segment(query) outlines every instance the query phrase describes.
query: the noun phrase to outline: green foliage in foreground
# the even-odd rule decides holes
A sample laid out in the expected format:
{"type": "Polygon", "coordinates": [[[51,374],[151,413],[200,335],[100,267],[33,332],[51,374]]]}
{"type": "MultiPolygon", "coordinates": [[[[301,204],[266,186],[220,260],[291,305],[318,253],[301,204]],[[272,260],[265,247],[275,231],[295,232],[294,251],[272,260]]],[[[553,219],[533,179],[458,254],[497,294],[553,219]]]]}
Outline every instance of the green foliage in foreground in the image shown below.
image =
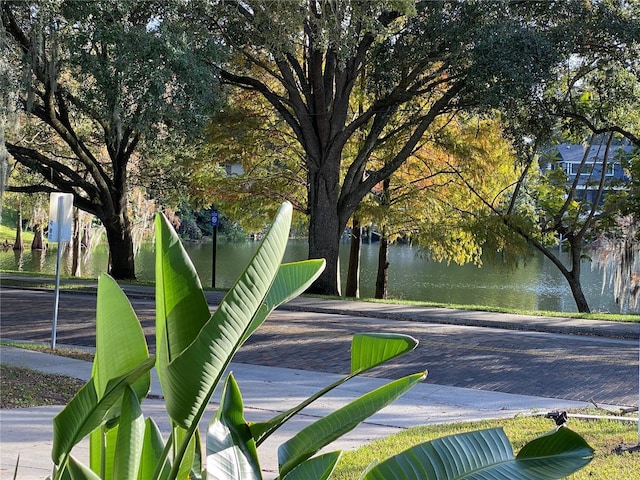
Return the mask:
{"type": "MultiPolygon", "coordinates": [[[[199,278],[176,234],[163,216],[156,217],[156,357],[151,357],[139,322],[125,294],[111,277],[104,275],[99,279],[96,318],[96,351],[91,378],[54,420],[53,447],[54,479],[170,479],[207,478],[221,480],[261,480],[262,476],[256,448],[294,415],[324,394],[352,378],[417,347],[417,340],[402,334],[355,334],[351,347],[351,373],[290,410],[258,424],[245,421],[242,394],[232,374],[223,377],[236,351],[277,306],[301,294],[318,276],[324,267],[322,259],[281,265],[289,233],[292,206],[284,203],[252,260],[212,315],[209,310],[199,278]],[[150,390],[150,369],[156,368],[172,430],[165,441],[153,419],[143,417],[140,403],[150,390]],[[225,382],[218,410],[209,424],[204,449],[198,425],[217,386],[225,382]],[[71,454],[75,445],[88,436],[90,440],[89,466],[81,464],[71,454]]],[[[366,469],[362,479],[419,479],[430,478],[447,479],[482,470],[485,478],[557,479],[589,464],[594,452],[580,436],[563,427],[528,443],[515,457],[510,442],[500,428],[494,428],[433,440],[366,469]]],[[[329,479],[342,453],[331,452],[316,456],[319,451],[426,378],[424,371],[387,383],[307,426],[281,445],[278,451],[279,480],[329,479]]]]}
{"type": "MultiPolygon", "coordinates": [[[[413,428],[363,446],[355,451],[345,452],[334,473],[334,480],[357,480],[363,468],[375,461],[380,461],[423,442],[444,436],[481,429],[493,428],[501,426],[512,442],[514,449],[518,450],[533,437],[544,434],[553,422],[543,417],[530,417],[526,416],[503,420],[494,420],[438,425],[429,425],[413,428]]],[[[584,468],[568,477],[573,480],[591,480],[595,479],[618,480],[627,480],[640,477],[640,453],[616,453],[615,449],[622,444],[632,445],[637,443],[637,427],[635,423],[624,423],[616,420],[606,419],[585,421],[570,418],[569,423],[574,430],[586,439],[594,447],[596,454],[593,461],[584,468]]]]}

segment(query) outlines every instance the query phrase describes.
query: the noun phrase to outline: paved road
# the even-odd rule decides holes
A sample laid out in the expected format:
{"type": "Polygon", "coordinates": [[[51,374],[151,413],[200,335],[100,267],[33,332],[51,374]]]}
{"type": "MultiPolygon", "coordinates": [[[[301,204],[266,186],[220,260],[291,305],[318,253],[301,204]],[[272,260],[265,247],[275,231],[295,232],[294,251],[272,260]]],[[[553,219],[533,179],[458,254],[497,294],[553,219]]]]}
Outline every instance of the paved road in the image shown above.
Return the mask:
{"type": "MultiPolygon", "coordinates": [[[[353,333],[367,331],[390,331],[409,334],[419,339],[420,344],[417,350],[375,371],[371,375],[389,378],[428,369],[427,383],[571,400],[588,401],[592,399],[599,404],[638,405],[638,342],[633,340],[499,329],[373,318],[351,315],[280,310],[275,312],[238,352],[235,362],[346,374],[349,368],[349,343],[353,333]]],[[[48,342],[51,334],[53,296],[51,292],[3,288],[0,317],[0,336],[4,339],[19,339],[48,342]]],[[[60,298],[57,340],[59,344],[93,346],[95,331],[95,296],[91,294],[63,293],[60,298]]],[[[148,299],[132,298],[132,303],[141,321],[150,345],[153,350],[154,303],[148,299]]]]}

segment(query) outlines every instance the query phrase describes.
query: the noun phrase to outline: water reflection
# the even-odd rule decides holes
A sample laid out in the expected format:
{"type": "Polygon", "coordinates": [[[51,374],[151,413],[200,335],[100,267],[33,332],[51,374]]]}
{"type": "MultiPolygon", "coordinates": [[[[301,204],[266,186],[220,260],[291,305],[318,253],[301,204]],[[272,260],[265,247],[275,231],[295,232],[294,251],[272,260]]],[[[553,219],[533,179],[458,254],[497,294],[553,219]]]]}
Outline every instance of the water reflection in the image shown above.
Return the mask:
{"type": "MultiPolygon", "coordinates": [[[[471,265],[461,266],[430,261],[420,257],[417,249],[404,245],[393,245],[389,252],[389,294],[392,298],[462,304],[480,304],[501,307],[572,312],[576,310],[568,285],[555,266],[541,255],[536,255],[516,268],[487,263],[481,269],[471,265]]],[[[219,243],[217,252],[216,287],[229,288],[256,251],[257,243],[248,242],[231,244],[219,243]]],[[[15,252],[11,250],[0,252],[0,269],[39,272],[55,274],[56,244],[47,250],[15,252]]],[[[600,272],[591,270],[590,262],[584,262],[582,272],[583,289],[593,311],[619,312],[610,287],[602,288],[603,278],[600,272]]],[[[368,297],[374,294],[377,263],[378,244],[363,244],[361,255],[361,296],[368,297]]],[[[211,286],[212,243],[187,244],[185,246],[205,286],[211,286]]],[[[100,246],[83,259],[82,276],[96,277],[106,269],[108,254],[105,246],[100,246]]],[[[136,258],[136,270],[139,280],[152,281],[154,277],[154,245],[148,244],[142,247],[136,258]]],[[[285,254],[285,262],[306,259],[308,245],[302,241],[290,241],[285,254]]],[[[343,244],[341,251],[341,277],[344,283],[348,261],[348,244],[343,244]]],[[[61,275],[69,275],[71,270],[71,256],[64,251],[61,264],[61,275]]]]}

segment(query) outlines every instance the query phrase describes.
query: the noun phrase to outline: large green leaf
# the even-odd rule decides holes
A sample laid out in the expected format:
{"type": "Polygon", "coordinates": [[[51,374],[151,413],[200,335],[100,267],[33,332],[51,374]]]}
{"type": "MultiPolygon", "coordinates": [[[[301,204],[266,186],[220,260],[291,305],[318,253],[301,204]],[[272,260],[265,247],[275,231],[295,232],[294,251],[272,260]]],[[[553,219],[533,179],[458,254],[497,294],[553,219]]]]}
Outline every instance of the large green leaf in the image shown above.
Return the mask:
{"type": "Polygon", "coordinates": [[[556,430],[531,441],[521,449],[516,458],[519,465],[524,465],[527,471],[531,470],[542,473],[547,472],[551,475],[562,477],[567,476],[586,465],[593,459],[594,449],[578,434],[566,427],[561,427],[556,430]]]}
{"type": "Polygon", "coordinates": [[[174,430],[174,436],[176,440],[176,444],[185,447],[182,454],[176,458],[174,467],[179,466],[176,476],[171,478],[190,480],[197,480],[201,478],[202,472],[202,464],[200,434],[197,428],[193,432],[175,425],[174,430]]]}
{"type": "Polygon", "coordinates": [[[88,467],[84,465],[78,461],[72,456],[70,455],[66,471],[68,476],[71,480],[102,480],[99,476],[88,467]]]}
{"type": "Polygon", "coordinates": [[[354,400],[350,403],[309,425],[279,447],[278,456],[280,475],[284,476],[296,466],[314,454],[322,448],[351,430],[366,419],[395,400],[400,396],[426,378],[426,373],[422,372],[398,379],[374,390],[354,400]]]}
{"type": "MultiPolygon", "coordinates": [[[[292,211],[291,205],[285,202],[280,208],[271,226],[246,269],[223,299],[215,313],[203,326],[191,344],[180,352],[169,353],[170,347],[158,350],[158,368],[168,413],[173,423],[188,430],[185,439],[191,438],[214,390],[232,358],[246,336],[259,309],[264,306],[264,300],[279,269],[287,242],[292,211]]],[[[178,445],[175,451],[173,468],[170,475],[176,475],[187,450],[186,439],[178,445]]],[[[158,262],[161,270],[155,273],[162,276],[162,262],[158,262]]]]}
{"type": "MultiPolygon", "coordinates": [[[[194,266],[171,225],[163,215],[157,214],[155,223],[156,239],[156,343],[158,362],[164,364],[169,362],[191,344],[202,327],[210,318],[209,308],[198,276],[194,266]]],[[[163,378],[164,368],[158,368],[158,374],[164,391],[166,382],[163,378]]]]}
{"type": "Polygon", "coordinates": [[[330,477],[341,456],[342,452],[338,451],[334,452],[331,452],[308,459],[297,466],[281,480],[326,480],[330,477]]]}
{"type": "MultiPolygon", "coordinates": [[[[147,480],[151,478],[156,470],[159,462],[162,461],[162,454],[164,447],[164,442],[160,431],[157,425],[153,419],[147,418],[145,421],[145,430],[138,480],[147,480]]],[[[167,480],[169,471],[168,464],[167,463],[158,480],[167,480]]]]}
{"type": "Polygon", "coordinates": [[[102,424],[105,420],[109,411],[115,403],[119,401],[124,389],[131,385],[148,372],[154,366],[154,358],[150,357],[141,363],[127,374],[109,381],[102,397],[98,397],[93,380],[91,380],[81,388],[71,401],[67,405],[53,420],[53,435],[52,458],[56,465],[63,465],[72,448],[87,435],[102,424]]]}
{"type": "Polygon", "coordinates": [[[265,422],[250,423],[251,432],[258,446],[287,421],[316,400],[352,378],[369,370],[391,359],[415,349],[418,344],[417,340],[410,336],[399,334],[387,334],[365,333],[356,335],[352,338],[351,355],[351,374],[329,385],[291,409],[276,416],[265,422]]]}
{"type": "MultiPolygon", "coordinates": [[[[108,429],[104,424],[90,433],[90,465],[92,470],[104,480],[111,480],[113,477],[113,472],[114,460],[116,456],[116,445],[117,441],[118,424],[108,429]]],[[[122,406],[118,405],[118,411],[122,406]]]]}
{"type": "Polygon", "coordinates": [[[210,423],[207,434],[207,477],[219,480],[257,480],[262,479],[258,457],[254,441],[244,416],[243,403],[239,388],[232,374],[230,374],[225,383],[220,406],[215,416],[210,423]]]}
{"type": "Polygon", "coordinates": [[[304,261],[282,264],[279,269],[262,307],[257,311],[249,327],[246,332],[242,342],[243,342],[263,323],[266,318],[274,309],[299,295],[305,291],[322,272],[325,267],[325,259],[313,259],[304,261]]]}
{"type": "MultiPolygon", "coordinates": [[[[204,325],[193,342],[186,348],[179,352],[169,343],[169,348],[158,352],[159,357],[158,368],[164,381],[162,386],[168,412],[172,420],[184,428],[190,428],[200,417],[223,373],[246,334],[258,309],[264,305],[264,300],[279,268],[287,242],[292,209],[290,204],[285,203],[280,209],[272,225],[247,268],[224,298],[215,313],[204,325]],[[169,349],[175,353],[169,355],[169,349]]],[[[183,318],[181,322],[189,322],[189,318],[183,318]]],[[[158,275],[163,275],[162,266],[158,275]]]]}
{"type": "Polygon", "coordinates": [[[390,333],[368,333],[364,334],[355,334],[352,340],[351,357],[351,373],[362,373],[392,359],[415,349],[419,342],[413,337],[406,335],[390,333]]]}
{"type": "MultiPolygon", "coordinates": [[[[112,379],[124,375],[149,357],[146,341],[141,325],[127,297],[115,281],[108,274],[102,274],[98,281],[98,286],[96,312],[96,351],[93,364],[92,373],[97,393],[99,397],[104,394],[107,383],[112,379]]],[[[136,384],[134,388],[139,399],[144,398],[148,392],[150,384],[150,374],[146,373],[136,384]]]]}
{"type": "Polygon", "coordinates": [[[131,387],[127,387],[123,393],[121,413],[117,434],[113,473],[114,480],[129,480],[137,478],[140,466],[140,462],[142,453],[145,427],[145,423],[138,398],[136,394],[131,387]]]}
{"type": "Polygon", "coordinates": [[[508,439],[501,428],[495,428],[458,434],[440,438],[415,446],[372,467],[362,476],[362,480],[453,480],[457,479],[474,480],[544,480],[562,478],[583,467],[592,459],[593,451],[580,436],[566,428],[562,428],[548,435],[535,440],[523,448],[526,454],[515,457],[508,439]]]}

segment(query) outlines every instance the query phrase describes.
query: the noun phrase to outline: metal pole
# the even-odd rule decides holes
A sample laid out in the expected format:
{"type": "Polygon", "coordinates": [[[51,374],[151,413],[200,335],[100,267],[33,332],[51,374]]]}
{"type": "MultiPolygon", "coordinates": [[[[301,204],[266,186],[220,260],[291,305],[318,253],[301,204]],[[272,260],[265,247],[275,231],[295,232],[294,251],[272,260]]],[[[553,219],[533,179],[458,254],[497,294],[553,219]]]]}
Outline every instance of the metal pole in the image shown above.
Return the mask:
{"type": "Polygon", "coordinates": [[[57,224],[57,248],[56,271],[56,275],[54,297],[54,311],[51,340],[51,348],[55,350],[56,344],[56,337],[58,314],[59,297],[60,275],[60,268],[62,249],[62,244],[61,240],[62,234],[62,228],[64,204],[64,200],[62,196],[58,197],[57,224]]]}
{"type": "Polygon", "coordinates": [[[216,274],[216,269],[217,247],[217,232],[218,228],[216,224],[213,228],[213,232],[212,255],[212,288],[215,288],[216,274]]]}

